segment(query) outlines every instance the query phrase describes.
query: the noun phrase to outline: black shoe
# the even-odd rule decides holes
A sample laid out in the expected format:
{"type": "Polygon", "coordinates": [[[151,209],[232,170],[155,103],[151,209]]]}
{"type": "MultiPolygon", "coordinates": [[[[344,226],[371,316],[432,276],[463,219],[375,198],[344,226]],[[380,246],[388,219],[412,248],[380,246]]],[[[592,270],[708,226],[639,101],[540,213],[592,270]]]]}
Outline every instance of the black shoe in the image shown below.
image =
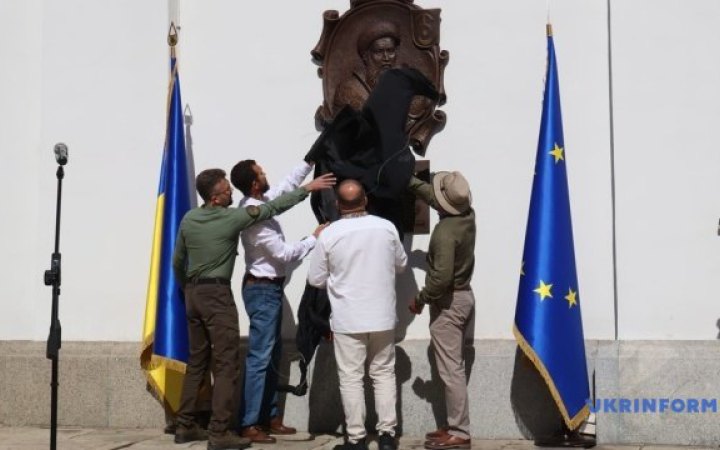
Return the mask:
{"type": "Polygon", "coordinates": [[[368,450],[367,444],[364,438],[356,443],[351,443],[347,441],[343,444],[338,445],[334,446],[333,450],[368,450]]]}
{"type": "Polygon", "coordinates": [[[207,431],[202,429],[194,423],[191,427],[186,427],[182,425],[178,425],[175,432],[174,442],[177,444],[181,444],[189,442],[207,440],[208,436],[207,431]]]}
{"type": "Polygon", "coordinates": [[[387,433],[384,433],[379,436],[378,441],[378,446],[379,450],[397,450],[398,446],[397,447],[397,442],[394,437],[387,433]]]}

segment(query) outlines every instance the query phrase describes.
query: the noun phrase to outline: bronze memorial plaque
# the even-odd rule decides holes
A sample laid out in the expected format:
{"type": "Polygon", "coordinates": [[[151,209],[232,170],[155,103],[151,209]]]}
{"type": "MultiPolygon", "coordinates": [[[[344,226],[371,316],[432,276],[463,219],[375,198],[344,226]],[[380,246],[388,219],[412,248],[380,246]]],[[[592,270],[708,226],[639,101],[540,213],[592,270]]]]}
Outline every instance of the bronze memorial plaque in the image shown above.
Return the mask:
{"type": "MultiPolygon", "coordinates": [[[[419,155],[425,156],[432,137],[443,129],[447,120],[445,113],[437,108],[445,103],[444,71],[449,59],[449,52],[440,49],[440,9],[424,9],[414,4],[414,0],[350,0],[350,9],[341,15],[335,10],[325,11],[323,15],[323,28],[319,41],[311,53],[314,63],[319,66],[318,73],[322,81],[324,99],[315,116],[316,129],[322,130],[346,104],[357,110],[362,108],[382,71],[392,67],[411,67],[420,71],[433,83],[440,95],[437,103],[420,96],[413,98],[406,124],[410,147],[419,155]]],[[[429,214],[427,205],[413,206],[413,199],[408,198],[402,215],[407,218],[405,227],[408,232],[422,234],[429,232],[429,214]]],[[[429,162],[417,161],[416,170],[427,170],[429,162]]]]}

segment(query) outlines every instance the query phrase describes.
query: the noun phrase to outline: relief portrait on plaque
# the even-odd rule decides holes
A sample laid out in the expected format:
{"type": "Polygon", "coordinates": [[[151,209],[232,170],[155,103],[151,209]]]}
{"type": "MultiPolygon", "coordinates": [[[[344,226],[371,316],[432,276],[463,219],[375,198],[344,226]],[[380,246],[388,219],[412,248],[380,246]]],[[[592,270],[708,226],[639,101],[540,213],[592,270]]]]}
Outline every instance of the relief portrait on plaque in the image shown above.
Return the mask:
{"type": "MultiPolygon", "coordinates": [[[[315,115],[316,128],[321,132],[346,105],[356,110],[361,110],[381,74],[388,69],[408,67],[418,70],[433,84],[440,96],[435,100],[419,95],[412,98],[405,126],[409,145],[416,154],[425,156],[433,136],[445,128],[446,114],[437,108],[445,103],[444,71],[449,59],[448,52],[440,49],[440,9],[423,9],[411,0],[350,0],[350,9],[341,15],[335,10],[326,11],[323,15],[323,29],[318,43],[311,53],[314,63],[319,66],[318,74],[322,80],[323,100],[315,115]]],[[[412,208],[412,199],[405,213],[406,232],[428,233],[428,210],[424,203],[412,208]]],[[[426,174],[428,162],[424,161],[423,169],[426,174]]],[[[407,198],[402,201],[407,205],[407,198]]]]}

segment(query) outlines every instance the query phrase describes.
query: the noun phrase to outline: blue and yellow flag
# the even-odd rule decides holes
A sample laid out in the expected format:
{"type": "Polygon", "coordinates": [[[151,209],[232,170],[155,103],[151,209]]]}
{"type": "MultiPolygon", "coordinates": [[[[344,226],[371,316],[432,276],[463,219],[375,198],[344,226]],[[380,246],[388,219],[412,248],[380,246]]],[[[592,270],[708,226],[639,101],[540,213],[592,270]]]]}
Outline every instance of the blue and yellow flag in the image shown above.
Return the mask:
{"type": "Polygon", "coordinates": [[[181,219],[190,208],[192,187],[188,169],[185,144],[179,79],[174,47],[171,52],[171,74],[168,95],[168,108],[165,145],[163,155],[157,201],[143,334],[143,347],[141,355],[141,366],[145,371],[148,382],[159,399],[174,412],[178,410],[184,374],[189,352],[188,332],[183,293],[172,269],[172,257],[181,219]]]}
{"type": "Polygon", "coordinates": [[[546,82],[536,161],[515,318],[514,334],[519,345],[544,378],[566,424],[573,431],[588,417],[589,388],[574,250],[562,123],[558,76],[551,28],[549,24],[547,43],[548,51],[546,82]]]}

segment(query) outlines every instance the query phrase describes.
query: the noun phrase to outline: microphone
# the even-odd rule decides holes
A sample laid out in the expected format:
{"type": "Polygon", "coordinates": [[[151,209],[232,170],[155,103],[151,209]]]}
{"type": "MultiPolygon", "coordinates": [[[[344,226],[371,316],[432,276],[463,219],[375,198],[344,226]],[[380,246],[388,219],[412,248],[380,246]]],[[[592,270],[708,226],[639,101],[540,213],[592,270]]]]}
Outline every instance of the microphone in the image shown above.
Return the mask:
{"type": "Polygon", "coordinates": [[[62,166],[68,163],[68,148],[66,144],[62,143],[57,143],[54,147],[54,151],[56,160],[58,164],[62,166]]]}

